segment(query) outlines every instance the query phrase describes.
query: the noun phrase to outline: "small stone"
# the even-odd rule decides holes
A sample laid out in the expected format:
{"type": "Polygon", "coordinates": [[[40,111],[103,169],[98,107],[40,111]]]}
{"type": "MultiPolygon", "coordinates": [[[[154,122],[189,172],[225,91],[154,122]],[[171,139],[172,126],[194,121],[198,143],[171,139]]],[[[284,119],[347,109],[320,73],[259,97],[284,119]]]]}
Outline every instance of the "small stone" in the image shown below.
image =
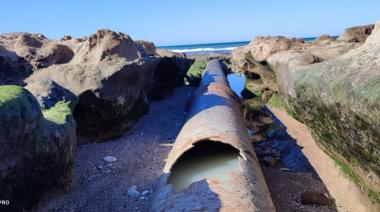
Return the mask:
{"type": "Polygon", "coordinates": [[[130,187],[127,193],[128,193],[129,196],[134,197],[138,197],[140,196],[140,192],[137,190],[137,186],[135,185],[134,185],[130,187]]]}
{"type": "Polygon", "coordinates": [[[263,159],[263,160],[267,166],[271,167],[275,167],[278,163],[279,162],[278,158],[273,157],[269,156],[265,156],[263,159]]]}
{"type": "Polygon", "coordinates": [[[146,196],[149,195],[149,190],[145,190],[142,192],[141,193],[142,196],[146,196]]]}
{"type": "Polygon", "coordinates": [[[284,168],[279,168],[280,171],[286,172],[290,172],[291,170],[289,168],[283,167],[284,168]]]}
{"type": "Polygon", "coordinates": [[[100,170],[103,169],[103,166],[100,165],[96,167],[100,170]]]}
{"type": "Polygon", "coordinates": [[[327,193],[324,193],[312,191],[306,191],[301,194],[301,203],[305,205],[315,205],[330,206],[335,202],[334,198],[330,197],[327,193]]]}
{"type": "Polygon", "coordinates": [[[116,162],[117,160],[117,158],[112,156],[105,156],[103,159],[104,161],[109,162],[116,162]]]}

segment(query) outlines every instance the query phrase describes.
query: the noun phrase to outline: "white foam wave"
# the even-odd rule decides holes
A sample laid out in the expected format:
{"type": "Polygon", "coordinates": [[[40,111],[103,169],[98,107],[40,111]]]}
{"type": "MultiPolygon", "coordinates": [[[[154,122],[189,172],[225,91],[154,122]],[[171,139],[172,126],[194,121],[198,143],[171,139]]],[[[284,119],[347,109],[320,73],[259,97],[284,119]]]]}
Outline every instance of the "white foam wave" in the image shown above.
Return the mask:
{"type": "Polygon", "coordinates": [[[224,48],[202,48],[186,49],[169,49],[170,51],[179,53],[194,52],[201,52],[218,51],[230,51],[238,47],[226,47],[224,48]]]}

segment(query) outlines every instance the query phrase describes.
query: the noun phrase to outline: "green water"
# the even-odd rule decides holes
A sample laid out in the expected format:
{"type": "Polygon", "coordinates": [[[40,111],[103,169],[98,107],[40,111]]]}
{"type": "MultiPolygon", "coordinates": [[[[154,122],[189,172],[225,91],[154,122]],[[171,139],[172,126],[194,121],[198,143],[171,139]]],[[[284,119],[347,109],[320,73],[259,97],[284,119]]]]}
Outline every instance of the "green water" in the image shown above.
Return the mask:
{"type": "Polygon", "coordinates": [[[194,155],[194,157],[188,157],[185,159],[179,161],[172,170],[171,175],[169,178],[169,183],[173,185],[174,192],[180,191],[186,188],[193,183],[206,179],[210,179],[222,181],[227,181],[231,178],[231,173],[236,172],[240,172],[239,159],[238,161],[239,153],[230,151],[225,151],[208,154],[207,150],[204,154],[198,155],[194,155]]]}

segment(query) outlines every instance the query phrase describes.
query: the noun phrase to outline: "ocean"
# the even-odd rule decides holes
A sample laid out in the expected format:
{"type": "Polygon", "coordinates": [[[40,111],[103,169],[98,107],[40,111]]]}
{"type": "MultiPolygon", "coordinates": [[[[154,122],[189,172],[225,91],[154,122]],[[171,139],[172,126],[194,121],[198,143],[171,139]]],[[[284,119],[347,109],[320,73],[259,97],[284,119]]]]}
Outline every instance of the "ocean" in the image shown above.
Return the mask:
{"type": "MultiPolygon", "coordinates": [[[[244,46],[248,44],[250,42],[248,41],[241,41],[237,42],[232,42],[218,43],[198,44],[184,45],[162,46],[157,47],[159,48],[166,49],[175,52],[181,53],[185,53],[189,55],[199,54],[214,53],[231,53],[232,50],[238,47],[244,46]]],[[[310,42],[316,39],[315,37],[311,37],[307,38],[303,38],[306,42],[310,42]]]]}

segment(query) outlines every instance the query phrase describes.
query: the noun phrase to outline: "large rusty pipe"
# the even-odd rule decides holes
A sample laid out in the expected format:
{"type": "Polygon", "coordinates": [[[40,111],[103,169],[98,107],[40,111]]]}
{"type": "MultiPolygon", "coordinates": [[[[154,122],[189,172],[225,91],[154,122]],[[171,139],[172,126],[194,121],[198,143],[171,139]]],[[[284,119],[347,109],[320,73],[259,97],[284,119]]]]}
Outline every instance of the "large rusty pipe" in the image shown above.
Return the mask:
{"type": "MultiPolygon", "coordinates": [[[[180,132],[168,157],[151,207],[151,211],[270,211],[275,211],[266,183],[243,122],[241,101],[237,96],[230,88],[221,64],[219,60],[211,60],[208,64],[201,81],[200,85],[189,100],[188,117],[180,132]],[[238,162],[239,170],[229,174],[229,179],[225,181],[210,179],[192,183],[191,185],[181,191],[174,191],[173,186],[169,183],[168,179],[172,173],[173,167],[185,153],[189,151],[199,144],[206,141],[213,144],[221,143],[226,144],[238,152],[238,162]]],[[[211,148],[207,154],[214,154],[211,148]]]]}

